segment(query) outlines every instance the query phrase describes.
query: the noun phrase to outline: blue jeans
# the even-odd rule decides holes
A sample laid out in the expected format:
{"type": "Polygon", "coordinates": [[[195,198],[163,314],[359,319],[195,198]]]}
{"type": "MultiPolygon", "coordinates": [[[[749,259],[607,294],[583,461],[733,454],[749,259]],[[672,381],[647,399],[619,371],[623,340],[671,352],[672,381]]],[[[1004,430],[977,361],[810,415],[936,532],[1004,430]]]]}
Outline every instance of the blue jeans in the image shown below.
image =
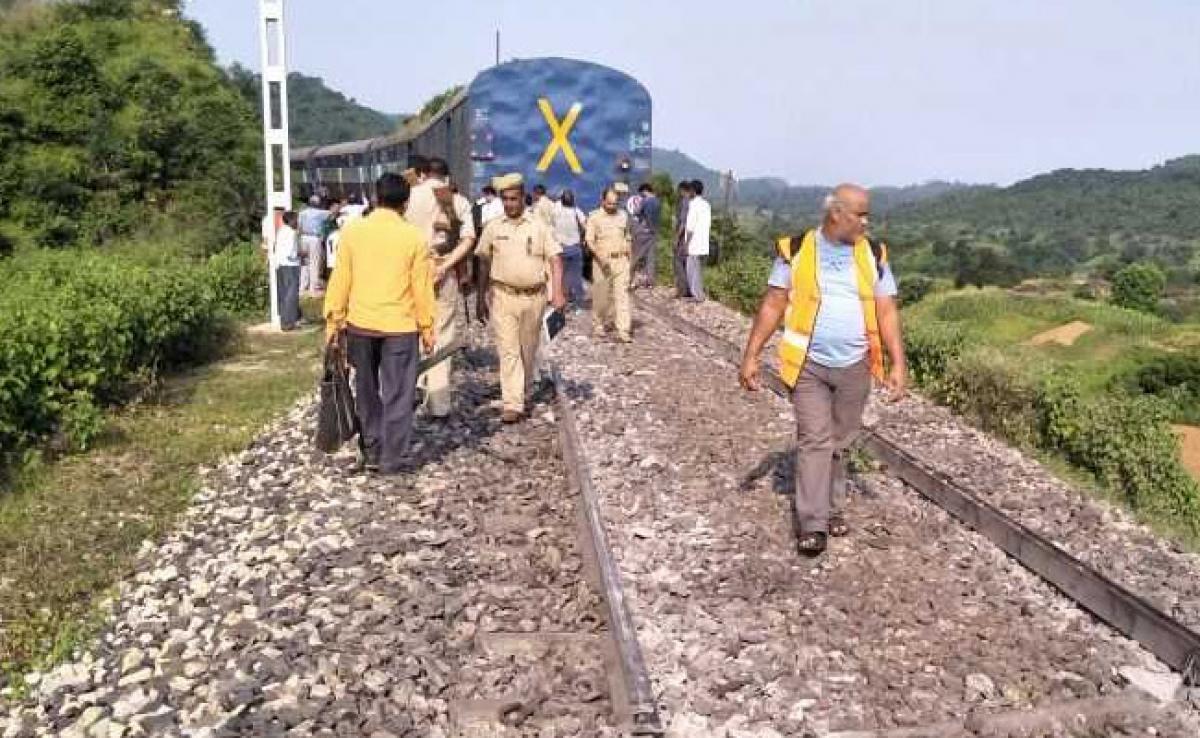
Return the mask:
{"type": "Polygon", "coordinates": [[[571,244],[563,247],[562,255],[564,274],[564,285],[567,299],[574,305],[581,305],[584,298],[583,275],[583,252],[580,244],[571,244]]]}

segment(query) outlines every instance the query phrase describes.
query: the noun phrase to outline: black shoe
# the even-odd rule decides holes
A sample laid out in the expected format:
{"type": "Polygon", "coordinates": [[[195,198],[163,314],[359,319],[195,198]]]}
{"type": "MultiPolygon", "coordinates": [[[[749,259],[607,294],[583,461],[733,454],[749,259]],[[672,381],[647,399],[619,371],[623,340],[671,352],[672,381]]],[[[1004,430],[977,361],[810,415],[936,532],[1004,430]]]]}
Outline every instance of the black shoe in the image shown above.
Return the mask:
{"type": "Polygon", "coordinates": [[[828,535],[824,532],[817,531],[803,534],[801,535],[797,545],[800,554],[810,557],[814,557],[818,556],[826,550],[828,535]]]}

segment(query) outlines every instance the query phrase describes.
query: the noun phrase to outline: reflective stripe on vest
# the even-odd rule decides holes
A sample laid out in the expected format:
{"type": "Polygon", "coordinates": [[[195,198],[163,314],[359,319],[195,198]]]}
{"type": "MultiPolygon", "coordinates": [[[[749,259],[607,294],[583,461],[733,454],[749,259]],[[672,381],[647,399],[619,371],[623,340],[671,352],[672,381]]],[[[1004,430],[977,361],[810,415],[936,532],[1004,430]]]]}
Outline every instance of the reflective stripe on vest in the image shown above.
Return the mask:
{"type": "MultiPolygon", "coordinates": [[[[792,275],[791,291],[784,319],[784,332],[779,344],[780,377],[788,387],[794,387],[803,369],[821,302],[818,273],[818,252],[815,230],[810,230],[801,238],[798,248],[793,237],[781,237],[776,244],[779,256],[790,264],[792,275]]],[[[879,277],[877,263],[869,241],[862,237],[853,247],[857,286],[862,306],[867,337],[870,372],[877,378],[883,379],[883,359],[875,299],[875,286],[879,277]]],[[[880,258],[880,263],[886,263],[885,251],[880,258]]]]}

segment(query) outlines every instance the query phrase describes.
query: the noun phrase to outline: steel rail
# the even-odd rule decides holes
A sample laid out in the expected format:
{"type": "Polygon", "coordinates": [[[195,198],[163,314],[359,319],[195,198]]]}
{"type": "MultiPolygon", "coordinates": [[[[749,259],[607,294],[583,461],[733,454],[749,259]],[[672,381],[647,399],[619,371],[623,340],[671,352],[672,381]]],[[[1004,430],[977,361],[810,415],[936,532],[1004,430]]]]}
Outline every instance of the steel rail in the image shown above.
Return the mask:
{"type": "Polygon", "coordinates": [[[632,735],[662,735],[664,731],[657,708],[648,672],[622,587],[619,571],[609,545],[598,497],[592,484],[586,456],[580,441],[573,410],[566,393],[559,369],[555,366],[552,370],[559,431],[564,461],[572,484],[580,499],[583,536],[596,565],[600,588],[607,610],[608,631],[619,668],[619,679],[624,706],[628,711],[629,730],[632,735]]]}
{"type": "MultiPolygon", "coordinates": [[[[863,433],[861,442],[865,450],[921,494],[976,531],[1106,624],[1137,642],[1183,676],[1186,685],[1200,685],[1200,635],[1149,602],[1075,557],[1032,529],[1013,519],[972,492],[931,468],[890,439],[874,430],[863,433]]],[[[679,332],[704,344],[720,357],[736,366],[740,363],[740,350],[735,344],[660,307],[634,297],[634,304],[679,332]]],[[[768,389],[786,399],[789,390],[775,374],[763,376],[768,389]]]]}

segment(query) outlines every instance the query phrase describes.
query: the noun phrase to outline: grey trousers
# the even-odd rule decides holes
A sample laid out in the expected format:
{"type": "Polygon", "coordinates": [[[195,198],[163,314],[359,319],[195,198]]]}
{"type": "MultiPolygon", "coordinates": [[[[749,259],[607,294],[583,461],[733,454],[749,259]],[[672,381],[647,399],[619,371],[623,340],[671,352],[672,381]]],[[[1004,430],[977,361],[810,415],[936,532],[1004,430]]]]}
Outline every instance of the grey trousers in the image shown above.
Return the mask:
{"type": "Polygon", "coordinates": [[[695,299],[700,300],[706,300],[706,295],[704,290],[703,277],[703,264],[706,257],[702,256],[698,256],[688,255],[686,265],[687,283],[690,296],[695,299]]]}
{"type": "Polygon", "coordinates": [[[304,267],[307,271],[307,291],[318,291],[321,287],[322,281],[321,277],[324,266],[324,251],[320,238],[316,236],[305,235],[300,237],[303,246],[307,253],[306,262],[304,267]]]}
{"type": "Polygon", "coordinates": [[[674,276],[676,297],[689,297],[690,293],[687,280],[687,258],[686,250],[677,243],[674,252],[674,276]]]}
{"type": "Polygon", "coordinates": [[[363,336],[348,332],[348,357],[355,370],[355,402],[361,425],[363,445],[369,455],[378,454],[381,472],[394,472],[401,468],[411,439],[413,422],[419,349],[417,332],[387,337],[363,336]]]}
{"type": "Polygon", "coordinates": [[[301,267],[297,266],[279,266],[276,271],[277,279],[277,300],[281,326],[285,328],[292,328],[301,318],[299,302],[301,267]]]}
{"type": "Polygon", "coordinates": [[[827,532],[831,511],[840,512],[844,504],[847,484],[845,454],[861,428],[863,412],[870,394],[871,378],[868,362],[864,360],[846,368],[829,368],[811,362],[807,363],[793,390],[792,399],[797,426],[797,443],[795,509],[801,533],[827,532]]]}
{"type": "Polygon", "coordinates": [[[656,262],[657,240],[656,233],[645,226],[639,225],[633,228],[633,274],[631,274],[631,282],[636,283],[639,272],[652,286],[656,281],[656,262]]]}

